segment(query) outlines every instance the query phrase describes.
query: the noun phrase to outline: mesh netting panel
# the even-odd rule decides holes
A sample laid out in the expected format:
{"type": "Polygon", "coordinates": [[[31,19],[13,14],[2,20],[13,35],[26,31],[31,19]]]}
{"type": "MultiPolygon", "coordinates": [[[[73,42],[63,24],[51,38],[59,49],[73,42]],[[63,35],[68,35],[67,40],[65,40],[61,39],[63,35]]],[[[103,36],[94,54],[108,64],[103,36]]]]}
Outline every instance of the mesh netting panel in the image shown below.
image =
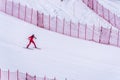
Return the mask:
{"type": "Polygon", "coordinates": [[[101,35],[100,40],[101,43],[108,44],[110,39],[110,29],[104,28],[102,27],[101,35]]]}
{"type": "Polygon", "coordinates": [[[57,32],[62,33],[63,33],[63,20],[58,18],[57,19],[57,32]]]}
{"type": "Polygon", "coordinates": [[[0,11],[1,11],[5,12],[5,8],[6,0],[0,0],[0,11]]]}
{"type": "Polygon", "coordinates": [[[89,0],[89,5],[87,5],[91,8],[93,8],[93,0],[89,0]]]}
{"type": "Polygon", "coordinates": [[[11,1],[7,1],[6,4],[6,13],[12,15],[12,2],[11,1]]]}
{"type": "MultiPolygon", "coordinates": [[[[43,22],[43,16],[45,16],[41,13],[38,13],[38,22],[37,23],[39,27],[43,27],[44,26],[43,22]]],[[[45,20],[45,17],[44,19],[45,20]]],[[[44,22],[45,22],[45,21],[44,21],[44,22]]]]}
{"type": "Polygon", "coordinates": [[[118,34],[118,43],[117,43],[120,48],[120,31],[118,34]]]}
{"type": "Polygon", "coordinates": [[[8,80],[17,80],[17,72],[10,72],[10,79],[8,80]]]}
{"type": "Polygon", "coordinates": [[[85,39],[85,28],[86,30],[85,25],[80,24],[79,29],[79,38],[85,39]]]}
{"type": "Polygon", "coordinates": [[[31,9],[27,7],[26,8],[26,19],[25,20],[30,23],[31,23],[31,19],[32,9],[31,9]]]}
{"type": "Polygon", "coordinates": [[[19,18],[23,20],[25,20],[26,10],[25,11],[25,6],[21,5],[20,5],[19,18]]]}
{"type": "Polygon", "coordinates": [[[102,18],[103,14],[103,12],[102,7],[98,2],[98,13],[102,18]]]}
{"type": "Polygon", "coordinates": [[[19,78],[18,76],[19,80],[26,80],[26,74],[24,73],[19,72],[19,78]]]}
{"type": "Polygon", "coordinates": [[[8,72],[6,71],[2,71],[1,74],[1,80],[8,80],[8,72]]]}
{"type": "Polygon", "coordinates": [[[26,79],[29,80],[34,80],[34,76],[32,76],[28,74],[27,73],[26,79]]]}
{"type": "Polygon", "coordinates": [[[99,42],[100,34],[101,27],[94,27],[94,31],[93,38],[94,41],[99,42]]]}
{"type": "Polygon", "coordinates": [[[56,31],[56,17],[50,17],[50,30],[55,31],[56,31]]]}
{"type": "Polygon", "coordinates": [[[78,37],[78,24],[72,23],[71,21],[71,36],[76,37],[78,37]]]}
{"type": "Polygon", "coordinates": [[[104,12],[104,17],[108,22],[109,20],[109,10],[105,8],[103,8],[104,12]]]}
{"type": "Polygon", "coordinates": [[[110,12],[109,14],[110,16],[109,15],[110,19],[110,23],[114,26],[115,26],[114,19],[114,14],[110,12]]]}
{"type": "Polygon", "coordinates": [[[116,27],[120,29],[120,17],[116,16],[115,15],[116,19],[115,17],[116,21],[116,27]]]}
{"type": "Polygon", "coordinates": [[[32,15],[32,24],[37,25],[37,11],[35,10],[33,10],[32,15]]]}
{"type": "Polygon", "coordinates": [[[13,16],[18,18],[19,12],[19,4],[17,3],[13,3],[13,16]]]}
{"type": "Polygon", "coordinates": [[[95,0],[93,0],[93,5],[94,3],[93,8],[93,9],[96,13],[97,11],[97,6],[98,2],[95,0]]]}
{"type": "Polygon", "coordinates": [[[49,29],[50,27],[49,23],[51,22],[49,21],[50,19],[49,20],[50,16],[48,15],[44,15],[44,27],[45,29],[49,29]]]}
{"type": "Polygon", "coordinates": [[[84,3],[88,5],[88,0],[83,0],[84,3]]]}
{"type": "Polygon", "coordinates": [[[86,39],[88,40],[92,40],[93,34],[93,26],[88,26],[86,29],[86,39]]]}
{"type": "Polygon", "coordinates": [[[114,31],[116,30],[112,31],[114,30],[111,31],[110,40],[110,44],[115,45],[117,45],[118,35],[118,31],[114,31]]]}
{"type": "Polygon", "coordinates": [[[65,21],[64,24],[65,22],[64,27],[64,34],[69,35],[70,35],[70,22],[65,21]]]}

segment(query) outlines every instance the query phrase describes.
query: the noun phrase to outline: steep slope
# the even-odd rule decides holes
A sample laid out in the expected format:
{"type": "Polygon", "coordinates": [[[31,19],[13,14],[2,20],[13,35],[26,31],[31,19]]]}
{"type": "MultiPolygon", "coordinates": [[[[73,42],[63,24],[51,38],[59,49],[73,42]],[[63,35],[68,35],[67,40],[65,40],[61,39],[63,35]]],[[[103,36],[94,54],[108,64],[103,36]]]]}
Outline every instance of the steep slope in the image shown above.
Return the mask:
{"type": "Polygon", "coordinates": [[[61,18],[67,18],[65,19],[69,21],[72,20],[74,22],[78,22],[78,21],[84,24],[95,25],[99,27],[101,26],[106,27],[111,27],[111,25],[106,21],[97,15],[91,10],[80,0],[63,0],[63,2],[61,2],[61,0],[38,0],[40,1],[36,0],[14,0],[12,1],[19,2],[25,5],[26,4],[30,7],[31,7],[40,11],[46,14],[49,14],[53,16],[57,16],[61,18]]]}
{"type": "Polygon", "coordinates": [[[69,80],[96,80],[107,80],[105,79],[114,80],[118,80],[120,79],[119,74],[120,76],[120,57],[119,59],[120,53],[120,49],[115,47],[103,45],[88,41],[85,41],[65,36],[52,32],[47,31],[30,24],[26,23],[25,22],[12,17],[0,12],[0,18],[3,20],[0,20],[0,68],[5,69],[15,70],[18,69],[23,72],[27,72],[31,74],[35,74],[38,76],[43,76],[45,75],[49,77],[54,77],[54,76],[59,80],[64,80],[65,77],[69,80]],[[28,42],[27,37],[33,33],[35,34],[37,38],[36,42],[38,47],[42,48],[42,50],[36,50],[38,49],[30,50],[25,49],[22,47],[25,47],[28,42]]]}

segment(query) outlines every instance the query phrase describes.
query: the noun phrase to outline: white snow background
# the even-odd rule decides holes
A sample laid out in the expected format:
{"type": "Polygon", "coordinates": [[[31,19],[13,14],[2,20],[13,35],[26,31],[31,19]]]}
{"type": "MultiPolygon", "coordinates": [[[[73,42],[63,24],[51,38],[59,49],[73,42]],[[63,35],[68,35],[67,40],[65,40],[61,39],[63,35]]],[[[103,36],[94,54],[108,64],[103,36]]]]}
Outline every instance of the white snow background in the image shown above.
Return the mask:
{"type": "MultiPolygon", "coordinates": [[[[9,70],[14,71],[18,69],[18,70],[22,72],[27,72],[31,74],[31,75],[42,76],[46,75],[48,77],[55,77],[59,80],[63,80],[66,78],[69,80],[120,80],[120,48],[117,47],[100,44],[94,42],[88,41],[83,40],[70,37],[53,32],[39,28],[35,26],[15,18],[0,12],[0,68],[3,70],[11,69],[9,70]],[[37,45],[42,50],[36,49],[30,50],[23,48],[28,44],[28,40],[27,37],[34,33],[37,38],[35,41],[37,45]]],[[[79,20],[84,23],[100,25],[104,25],[108,27],[111,27],[108,23],[94,13],[81,2],[81,0],[64,0],[63,4],[60,1],[56,0],[25,0],[20,0],[21,3],[26,4],[30,6],[40,10],[46,13],[46,14],[57,15],[61,16],[61,18],[66,17],[68,20],[71,19],[74,21],[79,20]],[[78,4],[76,1],[80,2],[79,6],[81,6],[79,8],[75,8],[75,12],[74,14],[70,7],[76,6],[78,4]],[[54,8],[59,12],[58,14],[54,13],[54,8]],[[80,9],[80,11],[78,10],[76,9],[80,9]],[[75,5],[72,4],[77,4],[75,5]]],[[[31,49],[33,46],[32,44],[31,49]]]]}

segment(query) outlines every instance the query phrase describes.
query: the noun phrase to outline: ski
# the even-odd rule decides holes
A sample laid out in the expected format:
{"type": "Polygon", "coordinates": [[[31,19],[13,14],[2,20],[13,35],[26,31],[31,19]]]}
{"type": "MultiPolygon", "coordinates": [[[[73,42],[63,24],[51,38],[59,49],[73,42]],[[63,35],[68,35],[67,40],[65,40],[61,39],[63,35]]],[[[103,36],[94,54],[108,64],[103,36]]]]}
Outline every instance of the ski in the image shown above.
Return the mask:
{"type": "Polygon", "coordinates": [[[34,48],[37,49],[41,50],[41,48],[34,48]]]}
{"type": "Polygon", "coordinates": [[[33,48],[28,48],[24,47],[24,48],[29,50],[33,50],[33,48]]]}
{"type": "Polygon", "coordinates": [[[29,48],[23,47],[26,49],[32,50],[36,49],[41,50],[41,48],[29,48]]]}

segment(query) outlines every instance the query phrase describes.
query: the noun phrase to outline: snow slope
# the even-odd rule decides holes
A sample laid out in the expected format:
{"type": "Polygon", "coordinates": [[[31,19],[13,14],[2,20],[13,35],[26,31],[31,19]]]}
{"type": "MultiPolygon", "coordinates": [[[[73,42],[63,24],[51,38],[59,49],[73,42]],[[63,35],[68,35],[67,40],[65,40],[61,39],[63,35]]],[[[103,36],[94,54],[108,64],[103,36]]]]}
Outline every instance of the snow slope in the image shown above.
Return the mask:
{"type": "Polygon", "coordinates": [[[101,4],[108,9],[120,17],[120,0],[98,0],[100,4],[101,4]]]}
{"type": "Polygon", "coordinates": [[[69,21],[72,20],[74,22],[80,22],[84,24],[88,23],[86,24],[90,25],[96,25],[98,27],[102,26],[105,27],[111,27],[111,25],[106,21],[100,17],[86,6],[81,0],[63,0],[63,2],[60,1],[62,0],[51,0],[53,1],[49,0],[12,0],[18,3],[19,2],[32,8],[39,10],[41,12],[46,13],[44,14],[49,14],[53,16],[58,16],[58,17],[63,19],[64,18],[69,21]]]}
{"type": "MultiPolygon", "coordinates": [[[[46,75],[48,77],[55,77],[59,80],[63,80],[66,78],[69,80],[120,80],[120,57],[119,59],[120,53],[120,48],[94,43],[95,42],[86,41],[66,36],[53,32],[48,31],[37,27],[33,25],[26,23],[25,22],[12,17],[0,12],[0,23],[0,68],[3,70],[9,69],[12,71],[18,69],[23,72],[27,72],[33,75],[42,76],[46,75]],[[24,49],[24,48],[28,42],[27,37],[33,33],[35,34],[37,38],[36,42],[38,47],[39,47],[43,50],[36,50],[38,49],[30,50],[24,49]]],[[[33,47],[32,45],[31,48],[33,47]]]]}

